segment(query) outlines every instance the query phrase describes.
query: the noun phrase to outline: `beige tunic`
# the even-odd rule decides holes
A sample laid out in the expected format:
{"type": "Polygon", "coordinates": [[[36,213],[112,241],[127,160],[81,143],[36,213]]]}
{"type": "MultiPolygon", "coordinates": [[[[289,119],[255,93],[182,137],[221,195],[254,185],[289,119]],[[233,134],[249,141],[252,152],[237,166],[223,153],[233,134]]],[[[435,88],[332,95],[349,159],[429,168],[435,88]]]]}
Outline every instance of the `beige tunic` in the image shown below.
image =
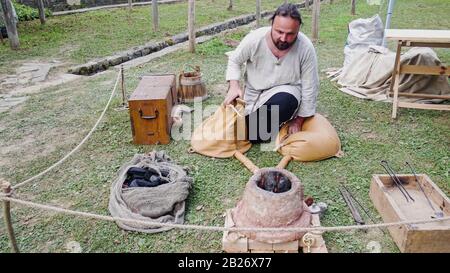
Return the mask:
{"type": "Polygon", "coordinates": [[[279,92],[286,92],[295,96],[299,102],[299,106],[297,112],[298,116],[306,117],[314,115],[316,110],[316,103],[319,87],[319,82],[316,53],[313,44],[303,33],[299,33],[297,40],[293,46],[286,55],[278,59],[271,51],[264,36],[270,31],[271,27],[263,27],[249,33],[241,42],[237,48],[229,56],[228,65],[226,75],[226,80],[240,80],[241,74],[241,69],[245,64],[245,88],[244,99],[247,103],[246,110],[246,114],[253,112],[266,102],[270,97],[279,92]]]}

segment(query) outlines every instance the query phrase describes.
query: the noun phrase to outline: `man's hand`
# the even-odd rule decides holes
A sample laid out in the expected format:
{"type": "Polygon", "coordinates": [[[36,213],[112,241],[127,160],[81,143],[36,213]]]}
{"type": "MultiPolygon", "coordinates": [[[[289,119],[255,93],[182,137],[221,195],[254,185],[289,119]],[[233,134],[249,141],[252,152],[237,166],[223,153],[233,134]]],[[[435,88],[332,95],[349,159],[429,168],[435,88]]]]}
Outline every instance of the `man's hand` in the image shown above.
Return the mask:
{"type": "Polygon", "coordinates": [[[289,120],[288,127],[288,134],[293,134],[301,131],[302,130],[302,126],[306,118],[298,116],[290,121],[289,120]]]}
{"type": "Polygon", "coordinates": [[[233,80],[231,80],[228,92],[223,103],[225,105],[231,104],[237,97],[243,98],[243,92],[241,88],[240,89],[239,81],[233,80]]]}

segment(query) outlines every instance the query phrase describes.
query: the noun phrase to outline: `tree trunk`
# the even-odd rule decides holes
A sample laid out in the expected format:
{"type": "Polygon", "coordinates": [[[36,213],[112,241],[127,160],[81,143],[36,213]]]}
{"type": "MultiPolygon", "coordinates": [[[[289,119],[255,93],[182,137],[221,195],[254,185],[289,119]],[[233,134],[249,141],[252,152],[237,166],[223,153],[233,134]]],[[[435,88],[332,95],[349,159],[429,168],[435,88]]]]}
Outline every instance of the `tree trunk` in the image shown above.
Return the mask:
{"type": "Polygon", "coordinates": [[[188,5],[188,23],[189,43],[189,51],[192,53],[196,52],[195,51],[195,5],[195,0],[189,0],[188,5]]]}
{"type": "Polygon", "coordinates": [[[153,28],[155,32],[158,31],[159,27],[159,22],[158,5],[157,0],[152,0],[152,10],[153,24],[153,28]]]}
{"type": "Polygon", "coordinates": [[[16,21],[14,17],[13,16],[12,8],[12,4],[10,0],[0,0],[3,10],[3,15],[4,19],[11,48],[15,50],[19,48],[19,38],[17,30],[16,21]]]}
{"type": "Polygon", "coordinates": [[[46,19],[45,17],[45,13],[43,0],[37,0],[40,21],[42,25],[45,24],[46,19]]]}
{"type": "Polygon", "coordinates": [[[319,37],[319,23],[320,5],[320,0],[314,0],[313,4],[312,21],[312,40],[314,43],[318,41],[319,37]]]}

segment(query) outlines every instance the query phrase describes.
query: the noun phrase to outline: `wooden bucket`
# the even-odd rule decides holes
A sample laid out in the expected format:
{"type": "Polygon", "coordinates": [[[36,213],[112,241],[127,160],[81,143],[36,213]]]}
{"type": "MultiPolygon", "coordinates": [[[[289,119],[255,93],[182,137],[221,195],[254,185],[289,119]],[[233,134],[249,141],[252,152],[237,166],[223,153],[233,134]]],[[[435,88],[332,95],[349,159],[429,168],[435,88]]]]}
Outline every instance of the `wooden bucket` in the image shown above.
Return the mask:
{"type": "Polygon", "coordinates": [[[179,83],[178,94],[179,102],[183,103],[186,102],[192,102],[196,100],[202,101],[208,97],[206,88],[204,83],[202,80],[202,74],[200,71],[200,66],[191,67],[195,70],[186,72],[185,70],[181,71],[179,78],[179,83]]]}

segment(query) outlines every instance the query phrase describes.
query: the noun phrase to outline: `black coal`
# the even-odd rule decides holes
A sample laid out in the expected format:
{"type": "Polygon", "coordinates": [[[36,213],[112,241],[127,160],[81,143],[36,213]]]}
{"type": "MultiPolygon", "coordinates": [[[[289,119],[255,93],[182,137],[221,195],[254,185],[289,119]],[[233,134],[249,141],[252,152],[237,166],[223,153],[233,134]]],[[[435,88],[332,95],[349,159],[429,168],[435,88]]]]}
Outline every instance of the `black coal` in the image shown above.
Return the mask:
{"type": "Polygon", "coordinates": [[[291,188],[291,181],[283,174],[279,172],[272,171],[267,173],[262,174],[260,179],[257,183],[258,187],[267,191],[273,192],[276,193],[282,193],[290,190],[291,188]]]}

